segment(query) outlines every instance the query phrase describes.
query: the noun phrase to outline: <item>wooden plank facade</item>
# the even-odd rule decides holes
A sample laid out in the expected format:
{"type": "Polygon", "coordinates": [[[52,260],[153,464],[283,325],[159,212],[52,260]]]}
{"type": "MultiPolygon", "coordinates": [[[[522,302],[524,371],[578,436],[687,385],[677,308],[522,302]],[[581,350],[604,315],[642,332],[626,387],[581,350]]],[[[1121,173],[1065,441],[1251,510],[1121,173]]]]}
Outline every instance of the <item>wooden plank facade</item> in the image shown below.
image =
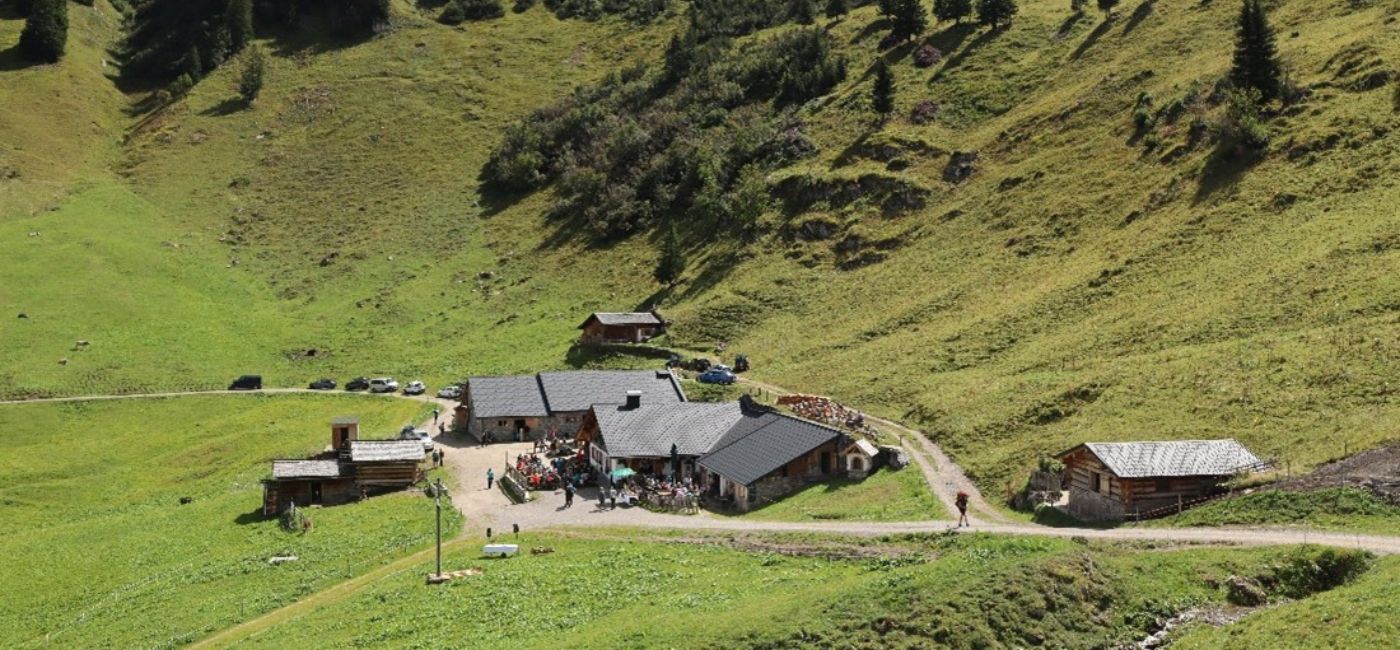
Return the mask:
{"type": "Polygon", "coordinates": [[[1068,452],[1060,457],[1070,488],[1091,492],[1120,503],[1127,512],[1144,511],[1212,494],[1228,476],[1190,476],[1122,478],[1118,476],[1087,448],[1081,446],[1068,452]]]}

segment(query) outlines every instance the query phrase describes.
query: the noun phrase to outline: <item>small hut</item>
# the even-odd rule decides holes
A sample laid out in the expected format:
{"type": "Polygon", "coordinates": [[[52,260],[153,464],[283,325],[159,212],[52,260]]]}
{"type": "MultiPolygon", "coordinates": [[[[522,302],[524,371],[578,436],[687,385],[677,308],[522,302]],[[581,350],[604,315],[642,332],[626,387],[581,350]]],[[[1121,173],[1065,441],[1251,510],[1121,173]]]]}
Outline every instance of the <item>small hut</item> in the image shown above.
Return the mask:
{"type": "Polygon", "coordinates": [[[577,328],[583,331],[578,342],[582,345],[593,345],[607,343],[641,343],[664,333],[666,324],[659,314],[654,311],[628,313],[594,312],[577,328]]]}
{"type": "Polygon", "coordinates": [[[1265,468],[1267,464],[1234,439],[1111,443],[1084,443],[1056,455],[1064,466],[1070,489],[1069,510],[1072,515],[1084,520],[1109,520],[1141,515],[1157,509],[1197,500],[1217,492],[1225,481],[1236,475],[1265,468]]]}
{"type": "Polygon", "coordinates": [[[880,452],[879,448],[868,440],[861,438],[846,447],[842,454],[847,475],[854,479],[864,479],[874,471],[880,452]]]}

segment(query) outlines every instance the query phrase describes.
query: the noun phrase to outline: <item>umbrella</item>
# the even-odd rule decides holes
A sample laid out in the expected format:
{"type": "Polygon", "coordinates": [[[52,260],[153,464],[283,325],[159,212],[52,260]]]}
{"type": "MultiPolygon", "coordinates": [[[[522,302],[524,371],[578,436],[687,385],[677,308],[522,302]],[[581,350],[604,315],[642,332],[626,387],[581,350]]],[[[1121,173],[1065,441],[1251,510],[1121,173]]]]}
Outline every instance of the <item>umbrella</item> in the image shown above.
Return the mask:
{"type": "Polygon", "coordinates": [[[619,467],[611,472],[611,477],[616,480],[626,479],[636,474],[635,470],[627,467],[619,467]]]}
{"type": "Polygon", "coordinates": [[[679,479],[680,469],[680,462],[677,445],[674,442],[670,451],[670,461],[673,479],[679,479]]]}

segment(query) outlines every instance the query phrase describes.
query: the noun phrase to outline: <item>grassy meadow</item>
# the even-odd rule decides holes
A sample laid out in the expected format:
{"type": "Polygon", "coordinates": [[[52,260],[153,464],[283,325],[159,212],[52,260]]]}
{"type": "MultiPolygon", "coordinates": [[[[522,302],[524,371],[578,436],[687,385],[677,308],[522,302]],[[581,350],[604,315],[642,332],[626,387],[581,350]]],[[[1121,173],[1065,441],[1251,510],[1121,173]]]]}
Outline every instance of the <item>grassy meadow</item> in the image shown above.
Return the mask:
{"type": "Polygon", "coordinates": [[[553,548],[553,553],[496,560],[478,558],[473,542],[455,546],[444,561],[451,569],[481,568],[484,572],[437,588],[422,585],[422,564],[321,603],[313,613],[247,631],[243,646],[280,647],[310,643],[354,647],[418,647],[459,644],[474,648],[621,647],[824,647],[885,648],[925,647],[930,640],[952,647],[1082,647],[1138,639],[1156,618],[1191,606],[1223,603],[1222,580],[1236,572],[1268,572],[1271,566],[1314,557],[1316,550],[1159,550],[1106,546],[1084,547],[1066,540],[943,536],[856,540],[806,536],[753,535],[706,537],[679,533],[651,538],[618,531],[619,536],[595,539],[539,534],[521,536],[522,546],[553,548]]]}
{"type": "Polygon", "coordinates": [[[1263,490],[1229,499],[1212,502],[1180,514],[1148,522],[1153,526],[1300,526],[1315,529],[1350,531],[1387,535],[1400,531],[1400,508],[1380,500],[1363,490],[1355,488],[1329,488],[1306,492],[1263,490]]]}
{"type": "MultiPolygon", "coordinates": [[[[308,510],[315,528],[307,535],[288,533],[261,516],[261,479],[269,474],[271,458],[300,457],[325,448],[330,418],[356,413],[366,435],[391,432],[420,416],[421,405],[400,400],[320,396],[246,396],[0,406],[0,499],[5,509],[0,534],[0,647],[176,647],[427,546],[433,534],[431,501],[416,492],[388,495],[357,504],[308,510]],[[267,560],[275,555],[296,555],[299,560],[272,567],[267,560]]],[[[460,518],[451,510],[447,530],[460,529],[460,518]]]]}

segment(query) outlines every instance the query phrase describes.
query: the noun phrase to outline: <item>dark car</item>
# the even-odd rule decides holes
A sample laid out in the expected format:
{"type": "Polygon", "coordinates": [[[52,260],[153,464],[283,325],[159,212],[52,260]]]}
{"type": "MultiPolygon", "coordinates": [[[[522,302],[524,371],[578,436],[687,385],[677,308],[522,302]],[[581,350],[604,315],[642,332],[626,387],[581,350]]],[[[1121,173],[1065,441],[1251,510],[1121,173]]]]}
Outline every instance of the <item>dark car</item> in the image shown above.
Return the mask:
{"type": "Polygon", "coordinates": [[[345,390],[352,391],[367,390],[369,387],[369,380],[364,377],[356,377],[347,382],[345,386],[345,390]]]}
{"type": "Polygon", "coordinates": [[[322,378],[309,384],[309,388],[315,390],[332,390],[336,388],[336,382],[329,378],[322,378]]]}
{"type": "Polygon", "coordinates": [[[243,375],[234,380],[230,385],[228,390],[262,390],[262,379],[260,375],[243,375]]]}

